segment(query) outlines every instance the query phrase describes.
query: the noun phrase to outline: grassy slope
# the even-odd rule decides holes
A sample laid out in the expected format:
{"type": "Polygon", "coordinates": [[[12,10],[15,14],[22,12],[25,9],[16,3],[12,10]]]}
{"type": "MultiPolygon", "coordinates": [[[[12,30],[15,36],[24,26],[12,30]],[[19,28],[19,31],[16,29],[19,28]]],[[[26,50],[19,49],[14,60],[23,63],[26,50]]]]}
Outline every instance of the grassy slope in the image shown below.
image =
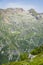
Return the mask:
{"type": "Polygon", "coordinates": [[[43,54],[39,54],[38,56],[34,58],[32,62],[31,61],[29,65],[43,65],[43,54]]]}
{"type": "Polygon", "coordinates": [[[23,61],[17,62],[13,62],[6,64],[2,64],[5,65],[43,65],[43,54],[39,54],[38,56],[31,60],[33,61],[29,62],[23,61]]]}

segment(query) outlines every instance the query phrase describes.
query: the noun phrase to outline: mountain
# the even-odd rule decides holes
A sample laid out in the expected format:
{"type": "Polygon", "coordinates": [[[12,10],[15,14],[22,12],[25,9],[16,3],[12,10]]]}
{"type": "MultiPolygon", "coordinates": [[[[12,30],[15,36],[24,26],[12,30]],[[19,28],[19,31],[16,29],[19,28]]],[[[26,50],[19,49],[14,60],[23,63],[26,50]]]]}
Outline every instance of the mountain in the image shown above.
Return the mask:
{"type": "Polygon", "coordinates": [[[43,14],[43,13],[39,13],[34,10],[35,9],[32,9],[28,10],[30,14],[36,18],[37,19],[38,19],[42,18],[43,14]]]}
{"type": "Polygon", "coordinates": [[[30,9],[29,11],[28,9],[29,13],[33,14],[34,17],[34,15],[38,15],[38,14],[34,9],[30,9]]]}
{"type": "Polygon", "coordinates": [[[7,60],[2,62],[3,63],[5,63],[9,61],[14,61],[12,60],[16,61],[19,60],[20,56],[20,54],[25,52],[28,53],[33,49],[36,47],[38,47],[43,44],[43,14],[42,13],[38,13],[33,9],[27,10],[27,11],[21,8],[13,8],[15,9],[11,8],[6,8],[8,9],[0,9],[0,58],[2,55],[2,59],[3,59],[7,60]]]}

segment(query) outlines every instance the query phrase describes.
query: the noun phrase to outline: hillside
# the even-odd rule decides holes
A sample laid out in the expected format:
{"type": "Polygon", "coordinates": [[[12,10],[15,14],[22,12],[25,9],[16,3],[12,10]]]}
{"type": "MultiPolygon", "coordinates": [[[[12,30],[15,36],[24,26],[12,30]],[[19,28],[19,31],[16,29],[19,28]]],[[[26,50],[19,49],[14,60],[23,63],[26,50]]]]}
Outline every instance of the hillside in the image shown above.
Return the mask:
{"type": "Polygon", "coordinates": [[[38,47],[43,44],[43,14],[42,13],[38,13],[33,9],[27,10],[27,11],[21,8],[17,8],[13,9],[14,8],[10,8],[6,9],[0,9],[0,57],[1,59],[0,64],[8,63],[6,62],[10,61],[8,62],[12,61],[16,61],[20,60],[20,54],[24,53],[28,53],[36,47],[38,47]],[[2,61],[5,60],[7,61],[2,61]]]}
{"type": "MultiPolygon", "coordinates": [[[[2,65],[43,65],[43,48],[42,49],[43,45],[39,47],[40,50],[41,48],[42,51],[34,56],[34,58],[28,60],[31,60],[29,61],[23,61],[15,62],[11,62],[7,64],[8,63],[2,65]]],[[[35,47],[35,49],[32,51],[36,50],[39,52],[38,48],[37,47],[36,49],[35,47]]],[[[37,51],[35,51],[35,52],[36,52],[37,51]]]]}

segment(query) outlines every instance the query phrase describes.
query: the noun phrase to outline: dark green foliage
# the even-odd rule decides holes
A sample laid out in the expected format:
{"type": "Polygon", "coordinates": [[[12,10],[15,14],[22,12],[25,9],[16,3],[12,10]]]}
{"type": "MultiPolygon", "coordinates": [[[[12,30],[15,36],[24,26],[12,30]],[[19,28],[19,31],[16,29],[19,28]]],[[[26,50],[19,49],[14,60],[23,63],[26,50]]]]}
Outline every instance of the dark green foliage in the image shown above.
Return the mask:
{"type": "Polygon", "coordinates": [[[28,60],[28,53],[24,53],[20,54],[20,59],[21,61],[28,60]]]}
{"type": "Polygon", "coordinates": [[[43,45],[40,46],[31,51],[31,54],[36,55],[42,52],[43,52],[43,45]]]}

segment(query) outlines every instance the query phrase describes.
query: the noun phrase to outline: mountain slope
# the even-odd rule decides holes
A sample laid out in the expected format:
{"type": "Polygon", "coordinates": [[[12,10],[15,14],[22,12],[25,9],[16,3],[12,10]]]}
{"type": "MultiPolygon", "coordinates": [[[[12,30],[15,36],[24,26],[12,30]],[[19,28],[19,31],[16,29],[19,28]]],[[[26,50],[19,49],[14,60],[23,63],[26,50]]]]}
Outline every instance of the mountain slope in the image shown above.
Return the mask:
{"type": "Polygon", "coordinates": [[[20,53],[28,52],[28,53],[33,49],[36,47],[41,46],[39,45],[43,44],[43,14],[37,13],[39,14],[32,16],[34,15],[31,15],[35,12],[33,10],[32,14],[28,11],[25,11],[25,10],[21,8],[17,9],[19,8],[11,9],[13,8],[10,8],[6,9],[0,9],[0,52],[1,50],[0,54],[3,50],[4,52],[5,53],[2,53],[6,55],[7,53],[8,61],[12,61],[13,57],[14,54],[14,59],[15,57],[14,62],[15,60],[19,60],[20,56],[20,53]],[[15,56],[15,54],[16,55],[16,59],[15,56]],[[4,48],[5,50],[2,49],[4,48]]]}
{"type": "MultiPolygon", "coordinates": [[[[38,51],[38,48],[36,48],[32,51],[36,50],[39,52],[40,51],[40,53],[36,54],[31,60],[30,58],[28,62],[27,60],[29,59],[23,61],[15,62],[11,62],[7,64],[12,65],[26,65],[24,64],[29,65],[43,65],[43,45],[39,47],[39,49],[38,51]],[[41,49],[41,52],[40,50],[41,49]]],[[[6,64],[8,63],[4,64],[2,65],[8,65],[6,64]]],[[[35,51],[35,52],[36,52],[37,51],[35,51]]],[[[31,55],[31,57],[32,57],[32,56],[31,55]]]]}

